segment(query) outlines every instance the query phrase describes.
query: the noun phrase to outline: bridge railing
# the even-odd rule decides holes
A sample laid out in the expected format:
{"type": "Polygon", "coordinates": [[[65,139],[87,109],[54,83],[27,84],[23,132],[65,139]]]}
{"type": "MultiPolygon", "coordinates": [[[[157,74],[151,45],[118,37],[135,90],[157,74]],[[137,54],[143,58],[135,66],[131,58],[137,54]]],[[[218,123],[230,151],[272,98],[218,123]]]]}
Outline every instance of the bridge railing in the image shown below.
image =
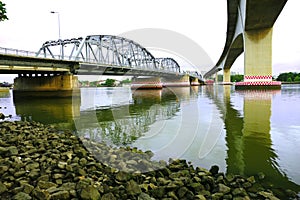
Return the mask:
{"type": "MultiPolygon", "coordinates": [[[[60,55],[54,55],[54,59],[51,54],[49,54],[37,55],[37,52],[22,50],[17,49],[7,48],[0,47],[0,54],[15,55],[20,56],[31,57],[35,57],[51,59],[58,60],[71,60],[69,57],[62,58],[62,56],[60,55]]],[[[93,63],[97,61],[95,60],[91,60],[89,61],[93,63]]],[[[80,59],[77,59],[79,61],[84,60],[80,59]]],[[[75,57],[72,57],[74,58],[73,60],[77,60],[75,59],[75,57]]]]}
{"type": "Polygon", "coordinates": [[[15,55],[22,56],[32,57],[36,57],[36,52],[21,50],[17,49],[7,48],[0,47],[0,53],[3,54],[15,55]]]}

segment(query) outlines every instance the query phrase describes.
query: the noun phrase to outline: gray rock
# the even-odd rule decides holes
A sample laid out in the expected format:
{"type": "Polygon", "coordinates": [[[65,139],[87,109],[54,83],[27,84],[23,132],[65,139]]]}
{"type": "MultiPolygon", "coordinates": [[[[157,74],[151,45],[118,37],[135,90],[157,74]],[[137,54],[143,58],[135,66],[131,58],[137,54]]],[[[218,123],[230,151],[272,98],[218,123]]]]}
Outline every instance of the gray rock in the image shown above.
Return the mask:
{"type": "Polygon", "coordinates": [[[26,194],[30,194],[33,190],[34,188],[35,187],[27,183],[23,183],[21,184],[23,187],[23,192],[28,193],[26,194]]]}
{"type": "Polygon", "coordinates": [[[62,174],[53,174],[53,178],[56,179],[60,179],[64,177],[66,175],[62,174]]]}
{"type": "Polygon", "coordinates": [[[32,192],[33,197],[34,197],[39,200],[43,200],[51,198],[50,197],[50,193],[46,190],[42,190],[38,187],[36,187],[32,192]]]}
{"type": "Polygon", "coordinates": [[[2,193],[7,191],[7,187],[1,182],[0,183],[0,194],[2,194],[2,193]]]}
{"type": "Polygon", "coordinates": [[[26,171],[22,170],[20,171],[18,171],[14,173],[14,177],[18,178],[19,177],[23,176],[25,173],[26,175],[26,171]]]}
{"type": "Polygon", "coordinates": [[[226,194],[230,192],[231,190],[231,188],[223,184],[218,184],[219,192],[224,193],[222,194],[226,194]]]}
{"type": "Polygon", "coordinates": [[[58,165],[58,168],[63,169],[65,169],[67,164],[68,163],[64,162],[59,161],[57,165],[58,165]]]}
{"type": "Polygon", "coordinates": [[[32,198],[29,194],[22,192],[17,193],[14,197],[13,195],[13,200],[31,200],[32,198]]]}
{"type": "Polygon", "coordinates": [[[139,186],[134,180],[130,180],[127,184],[126,189],[128,193],[128,194],[133,195],[140,194],[142,192],[140,187],[139,186]]]}
{"type": "Polygon", "coordinates": [[[7,148],[7,152],[8,156],[18,155],[18,148],[15,146],[11,146],[7,148]]]}
{"type": "Polygon", "coordinates": [[[70,195],[68,191],[58,191],[60,192],[53,193],[50,198],[52,200],[66,200],[70,199],[70,195]]]}
{"type": "Polygon", "coordinates": [[[123,171],[119,171],[116,175],[116,180],[121,181],[127,181],[131,178],[131,174],[128,173],[123,171]]]}
{"type": "MultiPolygon", "coordinates": [[[[141,193],[138,197],[138,200],[155,200],[155,199],[150,197],[149,195],[145,193],[141,193]]],[[[107,198],[107,200],[108,200],[108,199],[107,198]]]]}
{"type": "Polygon", "coordinates": [[[28,171],[38,168],[39,168],[39,163],[35,162],[27,165],[26,165],[25,169],[28,171]]]}
{"type": "Polygon", "coordinates": [[[233,195],[236,196],[246,196],[247,194],[244,188],[235,188],[232,192],[233,195]]]}
{"type": "Polygon", "coordinates": [[[0,147],[0,155],[5,155],[7,153],[8,149],[4,147],[0,147]]]}
{"type": "Polygon", "coordinates": [[[278,198],[271,193],[263,191],[259,191],[261,192],[258,192],[258,194],[270,200],[279,200],[279,198],[278,198]]]}
{"type": "Polygon", "coordinates": [[[194,198],[198,200],[206,200],[205,196],[201,194],[197,195],[194,197],[194,198]]]}
{"type": "Polygon", "coordinates": [[[4,174],[9,168],[8,166],[0,166],[0,175],[4,174]]]}
{"type": "Polygon", "coordinates": [[[180,187],[177,192],[179,198],[183,198],[187,192],[189,190],[185,187],[180,187]]]}
{"type": "Polygon", "coordinates": [[[32,180],[36,180],[40,175],[40,170],[39,169],[36,169],[32,170],[29,172],[28,177],[30,177],[32,180]]]}
{"type": "Polygon", "coordinates": [[[100,199],[101,196],[100,195],[99,191],[94,187],[90,185],[88,186],[81,191],[80,196],[83,200],[96,200],[100,199]]]}
{"type": "Polygon", "coordinates": [[[47,189],[53,187],[57,187],[57,184],[51,182],[43,181],[39,181],[37,185],[39,188],[43,189],[47,189]]]}
{"type": "Polygon", "coordinates": [[[114,197],[113,193],[109,192],[111,193],[107,193],[102,196],[101,200],[116,200],[115,195],[114,197]]]}

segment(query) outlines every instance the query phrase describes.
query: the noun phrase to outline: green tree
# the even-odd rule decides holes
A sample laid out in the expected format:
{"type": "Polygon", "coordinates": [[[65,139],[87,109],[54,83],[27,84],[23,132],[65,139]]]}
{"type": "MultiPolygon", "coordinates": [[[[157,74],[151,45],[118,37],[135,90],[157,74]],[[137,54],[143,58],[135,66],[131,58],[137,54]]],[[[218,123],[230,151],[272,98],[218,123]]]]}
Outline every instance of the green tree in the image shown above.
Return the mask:
{"type": "Polygon", "coordinates": [[[1,2],[3,1],[0,1],[0,21],[8,20],[8,18],[6,14],[6,10],[5,5],[7,5],[1,2]]]}
{"type": "Polygon", "coordinates": [[[294,82],[300,82],[300,76],[299,75],[295,77],[294,82]]]}
{"type": "Polygon", "coordinates": [[[127,77],[127,79],[121,81],[120,83],[122,84],[131,83],[131,79],[130,81],[127,77]]]}
{"type": "Polygon", "coordinates": [[[300,78],[300,73],[290,72],[284,72],[286,73],[281,73],[277,78],[276,80],[279,81],[286,82],[290,82],[295,81],[295,79],[299,76],[300,78]]]}
{"type": "Polygon", "coordinates": [[[92,87],[97,87],[98,83],[98,81],[93,81],[89,83],[89,86],[92,87]]]}
{"type": "Polygon", "coordinates": [[[236,74],[238,75],[231,75],[231,82],[239,82],[243,80],[244,76],[242,75],[236,74]]]}
{"type": "Polygon", "coordinates": [[[106,86],[111,87],[115,86],[115,80],[113,79],[106,79],[105,83],[103,84],[106,86]]]}

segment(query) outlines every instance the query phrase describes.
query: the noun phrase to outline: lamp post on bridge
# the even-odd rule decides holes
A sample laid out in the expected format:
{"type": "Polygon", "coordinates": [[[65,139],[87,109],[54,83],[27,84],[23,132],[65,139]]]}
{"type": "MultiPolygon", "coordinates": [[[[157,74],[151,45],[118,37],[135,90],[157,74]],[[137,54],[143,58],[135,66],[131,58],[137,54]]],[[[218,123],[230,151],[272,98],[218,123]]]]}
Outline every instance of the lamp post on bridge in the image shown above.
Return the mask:
{"type": "MultiPolygon", "coordinates": [[[[60,29],[61,31],[60,26],[60,13],[55,11],[52,11],[49,13],[53,14],[57,14],[58,18],[58,26],[59,36],[59,40],[61,40],[61,33],[60,29]]],[[[63,58],[64,57],[63,54],[63,47],[61,44],[60,49],[60,53],[59,58],[63,58]]]]}
{"type": "Polygon", "coordinates": [[[59,35],[59,39],[61,39],[60,26],[60,16],[59,12],[52,11],[49,13],[56,14],[57,14],[58,18],[58,27],[59,35]]]}

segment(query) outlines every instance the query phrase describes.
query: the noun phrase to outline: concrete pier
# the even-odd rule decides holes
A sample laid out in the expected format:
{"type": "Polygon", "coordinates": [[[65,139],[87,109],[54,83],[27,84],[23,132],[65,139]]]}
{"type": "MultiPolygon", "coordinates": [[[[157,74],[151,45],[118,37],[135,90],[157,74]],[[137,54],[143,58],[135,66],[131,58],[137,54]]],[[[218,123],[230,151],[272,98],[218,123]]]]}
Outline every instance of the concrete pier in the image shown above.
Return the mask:
{"type": "Polygon", "coordinates": [[[183,76],[166,77],[165,76],[162,80],[163,82],[163,86],[166,87],[189,87],[190,85],[190,79],[189,75],[185,75],[183,76]]]}
{"type": "Polygon", "coordinates": [[[245,43],[245,52],[244,77],[244,81],[236,84],[236,89],[248,89],[250,88],[257,89],[261,88],[266,89],[270,88],[271,89],[276,89],[281,88],[281,82],[272,81],[272,36],[273,28],[268,28],[266,29],[262,29],[249,31],[245,31],[244,35],[245,43]]]}
{"type": "Polygon", "coordinates": [[[61,97],[80,96],[80,91],[78,81],[78,77],[73,75],[69,75],[37,76],[31,76],[33,75],[28,76],[24,75],[25,76],[20,76],[14,79],[14,87],[13,89],[14,95],[21,96],[46,96],[61,97]]]}
{"type": "Polygon", "coordinates": [[[232,85],[231,80],[231,76],[230,69],[224,69],[223,72],[223,83],[221,84],[226,85],[232,85]]]}
{"type": "Polygon", "coordinates": [[[160,77],[145,77],[141,78],[133,78],[131,85],[131,88],[134,89],[162,89],[163,85],[160,77]]]}
{"type": "Polygon", "coordinates": [[[190,76],[190,85],[193,86],[199,86],[200,84],[200,83],[198,78],[191,78],[190,76]]]}

